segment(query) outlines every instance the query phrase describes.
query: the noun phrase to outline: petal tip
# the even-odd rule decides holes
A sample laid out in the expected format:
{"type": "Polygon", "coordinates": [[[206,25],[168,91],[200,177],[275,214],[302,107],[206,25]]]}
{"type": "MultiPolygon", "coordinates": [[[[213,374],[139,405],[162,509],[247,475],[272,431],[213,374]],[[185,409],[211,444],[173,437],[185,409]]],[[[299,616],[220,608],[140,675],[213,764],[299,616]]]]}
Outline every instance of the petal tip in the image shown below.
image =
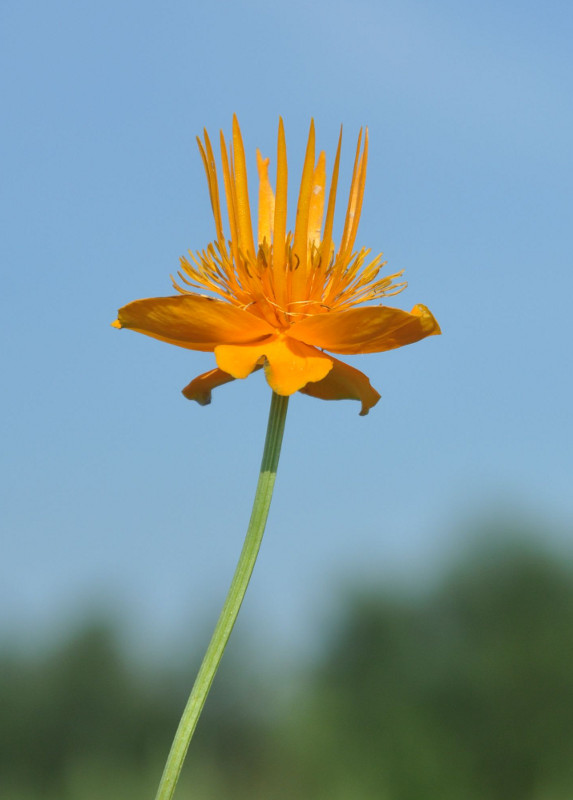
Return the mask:
{"type": "Polygon", "coordinates": [[[432,313],[426,305],[418,304],[413,308],[411,313],[422,318],[424,331],[426,336],[439,335],[442,333],[440,326],[432,313]]]}
{"type": "Polygon", "coordinates": [[[191,382],[182,389],[182,393],[186,399],[193,400],[202,406],[210,405],[212,397],[212,390],[233,380],[231,375],[216,368],[194,378],[191,382]]]}
{"type": "Polygon", "coordinates": [[[211,404],[212,398],[212,394],[211,390],[199,391],[192,389],[190,391],[190,384],[182,389],[182,394],[186,399],[196,401],[199,405],[204,406],[211,404]]]}
{"type": "Polygon", "coordinates": [[[368,415],[369,411],[378,403],[382,396],[375,390],[371,386],[373,394],[369,400],[362,398],[362,405],[358,416],[364,416],[368,415]]]}

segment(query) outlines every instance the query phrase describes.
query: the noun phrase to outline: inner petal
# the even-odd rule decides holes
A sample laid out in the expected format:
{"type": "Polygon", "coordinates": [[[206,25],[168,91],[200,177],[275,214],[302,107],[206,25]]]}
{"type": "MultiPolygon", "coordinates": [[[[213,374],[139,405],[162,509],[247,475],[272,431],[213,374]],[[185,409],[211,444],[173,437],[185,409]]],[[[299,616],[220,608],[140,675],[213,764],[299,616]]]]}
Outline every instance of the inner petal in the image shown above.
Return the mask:
{"type": "Polygon", "coordinates": [[[260,363],[264,365],[267,381],[274,391],[282,395],[291,395],[309,383],[322,380],[332,368],[332,359],[317,349],[283,335],[278,335],[273,339],[269,339],[262,343],[249,345],[220,345],[215,348],[215,355],[219,368],[237,378],[246,378],[260,363]]]}

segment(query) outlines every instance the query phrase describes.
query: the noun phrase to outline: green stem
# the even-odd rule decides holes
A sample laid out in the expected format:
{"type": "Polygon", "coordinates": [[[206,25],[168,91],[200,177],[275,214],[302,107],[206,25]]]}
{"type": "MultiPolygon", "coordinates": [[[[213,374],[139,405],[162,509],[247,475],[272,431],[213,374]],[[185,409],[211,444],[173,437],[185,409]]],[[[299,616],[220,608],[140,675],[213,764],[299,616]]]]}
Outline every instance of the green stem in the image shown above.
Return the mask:
{"type": "Polygon", "coordinates": [[[281,396],[273,392],[259,477],[250,520],[241,554],[222,610],[181,719],[168,757],[155,800],[170,800],[173,796],[189,745],[227,643],[236,620],[248,586],[263,536],[272,496],[280,453],[288,405],[288,397],[281,396]]]}

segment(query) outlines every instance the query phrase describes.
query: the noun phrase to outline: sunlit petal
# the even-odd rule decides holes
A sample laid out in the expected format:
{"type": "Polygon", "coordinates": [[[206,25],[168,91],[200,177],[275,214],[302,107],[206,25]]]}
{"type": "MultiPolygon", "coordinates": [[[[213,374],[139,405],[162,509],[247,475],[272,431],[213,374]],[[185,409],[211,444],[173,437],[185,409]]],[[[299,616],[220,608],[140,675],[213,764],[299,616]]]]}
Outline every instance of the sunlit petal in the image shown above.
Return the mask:
{"type": "Polygon", "coordinates": [[[117,320],[113,327],[128,328],[154,338],[192,350],[213,351],[215,346],[223,342],[239,343],[256,341],[275,332],[266,322],[239,308],[228,303],[197,295],[190,294],[168,297],[137,300],[122,307],[119,311],[117,320]]]}
{"type": "Polygon", "coordinates": [[[320,237],[322,225],[324,205],[326,176],[325,172],[326,166],[325,152],[321,151],[313,174],[308,223],[308,244],[318,247],[320,243],[320,237]]]}
{"type": "Polygon", "coordinates": [[[311,345],[342,354],[352,354],[382,352],[416,342],[428,336],[439,334],[440,328],[430,311],[424,305],[416,305],[410,313],[399,309],[383,306],[357,308],[328,314],[314,315],[294,324],[289,331],[290,336],[311,345]]]}
{"type": "Polygon", "coordinates": [[[280,336],[260,344],[246,345],[219,345],[215,350],[215,355],[219,368],[237,378],[245,378],[258,366],[263,363],[267,380],[273,390],[279,394],[289,395],[299,390],[309,382],[322,380],[332,368],[332,359],[324,353],[301,342],[291,340],[285,336],[280,336]]]}

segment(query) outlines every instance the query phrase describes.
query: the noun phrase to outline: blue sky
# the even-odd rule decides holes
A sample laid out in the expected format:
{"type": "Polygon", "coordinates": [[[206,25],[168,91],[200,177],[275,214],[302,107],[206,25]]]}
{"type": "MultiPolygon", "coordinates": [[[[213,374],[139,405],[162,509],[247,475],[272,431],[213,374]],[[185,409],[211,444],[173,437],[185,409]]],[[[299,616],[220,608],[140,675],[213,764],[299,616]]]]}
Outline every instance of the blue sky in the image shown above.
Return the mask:
{"type": "Polygon", "coordinates": [[[455,524],[500,509],[515,509],[528,519],[551,520],[566,545],[573,518],[570,348],[573,90],[571,51],[573,9],[568,2],[299,2],[53,2],[5,2],[0,10],[4,160],[1,186],[3,289],[0,299],[3,349],[1,525],[5,539],[0,567],[0,632],[34,638],[99,601],[138,624],[150,641],[175,635],[219,606],[240,548],[260,458],[270,392],[260,374],[220,389],[208,409],[185,401],[179,391],[192,377],[211,366],[213,356],[179,349],[109,327],[119,306],[135,298],[171,294],[169,276],[186,250],[202,248],[215,236],[195,135],[229,129],[233,112],[240,118],[254,189],[255,147],[274,158],[278,114],[285,119],[292,182],[298,181],[310,116],[331,165],[340,123],[344,123],[342,193],[349,184],[356,133],[366,123],[370,131],[370,162],[359,243],[385,253],[390,270],[404,269],[410,287],[394,301],[406,309],[421,301],[435,313],[445,334],[398,351],[354,359],[382,394],[382,402],[364,419],[353,402],[325,403],[298,395],[291,402],[274,506],[242,622],[291,643],[328,608],[340,585],[362,574],[381,585],[400,576],[420,580],[465,543],[455,524]]]}

